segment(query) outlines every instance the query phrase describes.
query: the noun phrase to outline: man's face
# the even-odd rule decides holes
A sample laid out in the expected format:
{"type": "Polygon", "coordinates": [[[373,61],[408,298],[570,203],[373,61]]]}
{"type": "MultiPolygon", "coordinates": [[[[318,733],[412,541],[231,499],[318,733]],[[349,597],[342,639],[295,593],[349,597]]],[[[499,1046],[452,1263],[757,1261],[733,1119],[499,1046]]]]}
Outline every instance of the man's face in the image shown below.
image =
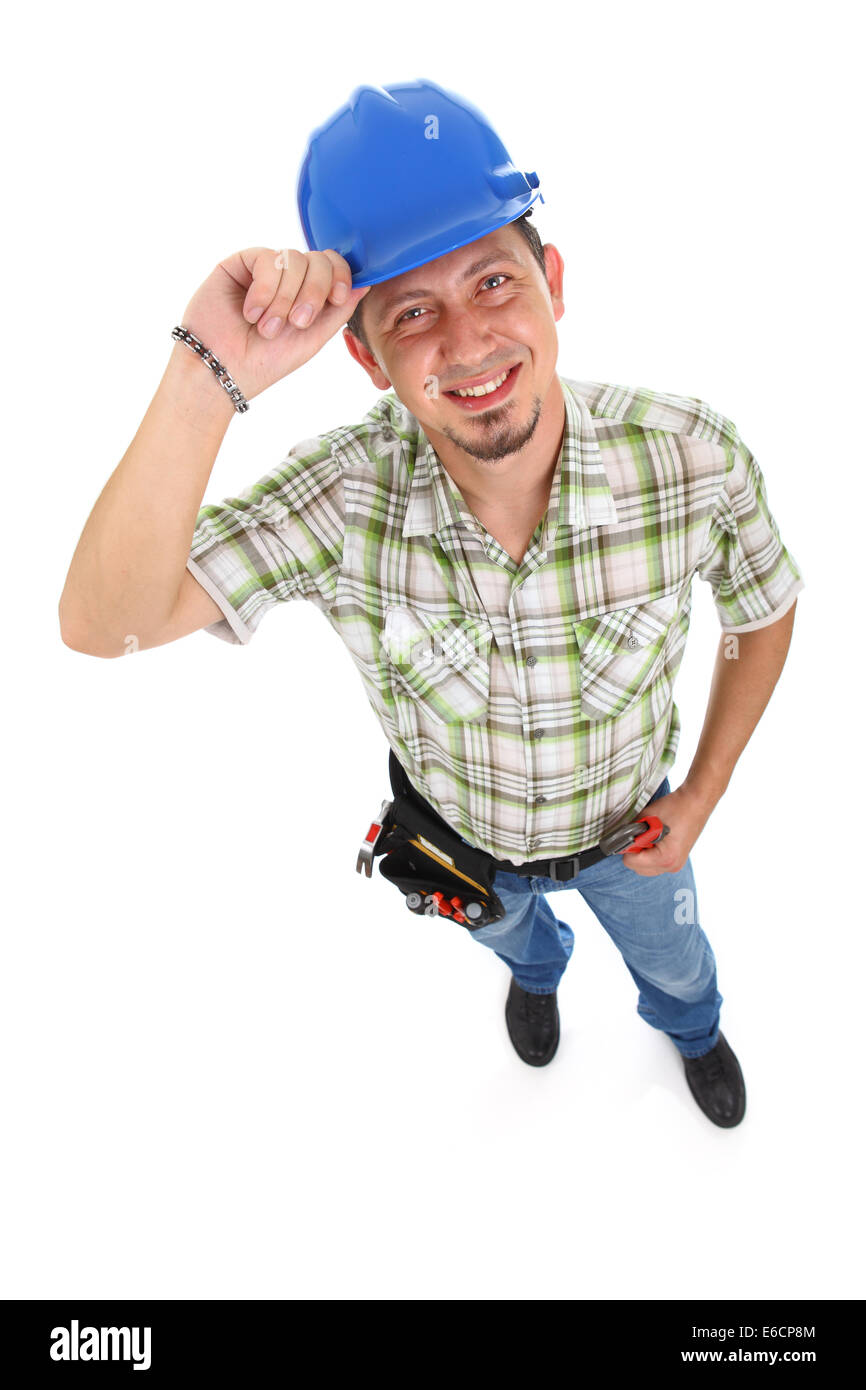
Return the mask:
{"type": "Polygon", "coordinates": [[[436,449],[444,438],[475,460],[493,461],[519,452],[532,439],[555,373],[558,345],[555,324],[565,311],[561,296],[563,263],[554,245],[545,247],[546,279],[523,235],[511,224],[422,266],[372,287],[361,302],[362,320],[372,352],[345,329],[346,344],[380,390],[393,388],[400,401],[418,419],[436,449]],[[457,398],[454,388],[494,382],[507,371],[510,375],[494,394],[457,398]]]}

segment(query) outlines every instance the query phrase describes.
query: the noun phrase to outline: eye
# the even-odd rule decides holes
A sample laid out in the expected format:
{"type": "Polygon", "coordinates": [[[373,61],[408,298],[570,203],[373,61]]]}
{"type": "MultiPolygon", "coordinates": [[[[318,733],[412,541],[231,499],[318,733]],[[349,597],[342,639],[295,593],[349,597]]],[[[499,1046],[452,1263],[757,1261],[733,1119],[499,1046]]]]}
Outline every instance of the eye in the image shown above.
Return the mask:
{"type": "MultiPolygon", "coordinates": [[[[409,320],[409,316],[417,312],[422,312],[421,306],[414,306],[398,317],[396,322],[400,323],[405,320],[414,321],[418,321],[413,319],[409,320]]],[[[506,281],[512,277],[502,273],[495,273],[485,278],[481,285],[486,285],[492,280],[506,281]]],[[[501,287],[497,285],[492,288],[497,289],[501,287]]]]}

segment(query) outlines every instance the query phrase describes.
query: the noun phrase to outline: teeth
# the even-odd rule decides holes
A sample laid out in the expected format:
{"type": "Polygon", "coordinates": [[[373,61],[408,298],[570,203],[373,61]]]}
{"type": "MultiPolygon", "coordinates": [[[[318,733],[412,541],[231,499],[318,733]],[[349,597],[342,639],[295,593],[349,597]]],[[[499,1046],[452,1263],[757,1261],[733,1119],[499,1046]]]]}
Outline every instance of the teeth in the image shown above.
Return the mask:
{"type": "Polygon", "coordinates": [[[502,385],[508,375],[508,370],[500,376],[488,383],[484,385],[473,388],[458,390],[452,393],[462,397],[475,396],[480,396],[491,393],[502,385]]]}

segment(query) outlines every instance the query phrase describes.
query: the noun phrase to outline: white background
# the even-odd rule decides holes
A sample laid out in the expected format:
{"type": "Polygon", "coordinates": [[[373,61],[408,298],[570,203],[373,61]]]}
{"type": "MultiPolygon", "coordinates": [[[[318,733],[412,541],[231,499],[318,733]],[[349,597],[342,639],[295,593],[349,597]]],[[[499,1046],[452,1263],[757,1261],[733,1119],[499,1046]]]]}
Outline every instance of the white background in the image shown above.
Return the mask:
{"type": "MultiPolygon", "coordinates": [[[[860,37],[853,4],[665,3],[353,8],[175,2],[138,7],[45,5],[7,20],[3,105],[7,200],[4,233],[5,872],[0,991],[0,1296],[6,1298],[677,1299],[862,1298],[863,1014],[861,683],[866,632],[861,612],[863,421],[860,37]],[[790,656],[770,705],[693,854],[702,923],[718,956],[723,1028],[745,1069],[748,1116],[733,1132],[715,1128],[693,1103],[673,1044],[637,1018],[635,987],[616,950],[575,893],[552,900],[577,937],[559,995],[564,1035],[552,1066],[529,1069],[512,1051],[503,1021],[507,968],[459,927],[411,916],[392,885],[355,875],[356,848],[387,790],[387,745],[347,651],[312,604],[277,609],[244,649],[203,634],[111,662],[73,652],[61,642],[56,608],[73,551],[93,503],[132,439],[166,365],[183,308],[220,258],[248,245],[302,246],[294,186],[308,135],[359,86],[422,78],[461,92],[489,115],[519,168],[538,172],[545,200],[534,220],[566,260],[560,374],[699,396],[734,420],[762,468],[780,534],[805,573],[790,656]]],[[[263,477],[301,438],[361,418],[378,395],[337,334],[316,359],[233,420],[204,498],[215,502],[263,477]]],[[[675,694],[684,725],[672,786],[683,780],[700,732],[719,629],[709,590],[696,581],[691,637],[675,694]]]]}

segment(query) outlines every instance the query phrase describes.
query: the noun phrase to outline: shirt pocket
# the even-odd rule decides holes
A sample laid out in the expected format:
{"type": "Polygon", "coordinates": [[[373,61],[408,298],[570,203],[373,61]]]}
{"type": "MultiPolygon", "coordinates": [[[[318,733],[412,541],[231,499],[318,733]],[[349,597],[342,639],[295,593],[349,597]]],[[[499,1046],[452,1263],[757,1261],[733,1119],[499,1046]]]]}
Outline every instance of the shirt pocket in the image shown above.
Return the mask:
{"type": "Polygon", "coordinates": [[[490,679],[489,652],[493,629],[477,617],[435,615],[416,608],[388,606],[380,639],[391,676],[393,692],[397,701],[411,701],[413,713],[420,714],[436,724],[482,720],[487,718],[490,679]]]}
{"type": "Polygon", "coordinates": [[[664,663],[670,634],[674,625],[679,605],[679,594],[673,594],[600,613],[573,623],[579,653],[580,673],[580,709],[582,718],[596,720],[617,716],[632,706],[650,687],[664,663]]]}

